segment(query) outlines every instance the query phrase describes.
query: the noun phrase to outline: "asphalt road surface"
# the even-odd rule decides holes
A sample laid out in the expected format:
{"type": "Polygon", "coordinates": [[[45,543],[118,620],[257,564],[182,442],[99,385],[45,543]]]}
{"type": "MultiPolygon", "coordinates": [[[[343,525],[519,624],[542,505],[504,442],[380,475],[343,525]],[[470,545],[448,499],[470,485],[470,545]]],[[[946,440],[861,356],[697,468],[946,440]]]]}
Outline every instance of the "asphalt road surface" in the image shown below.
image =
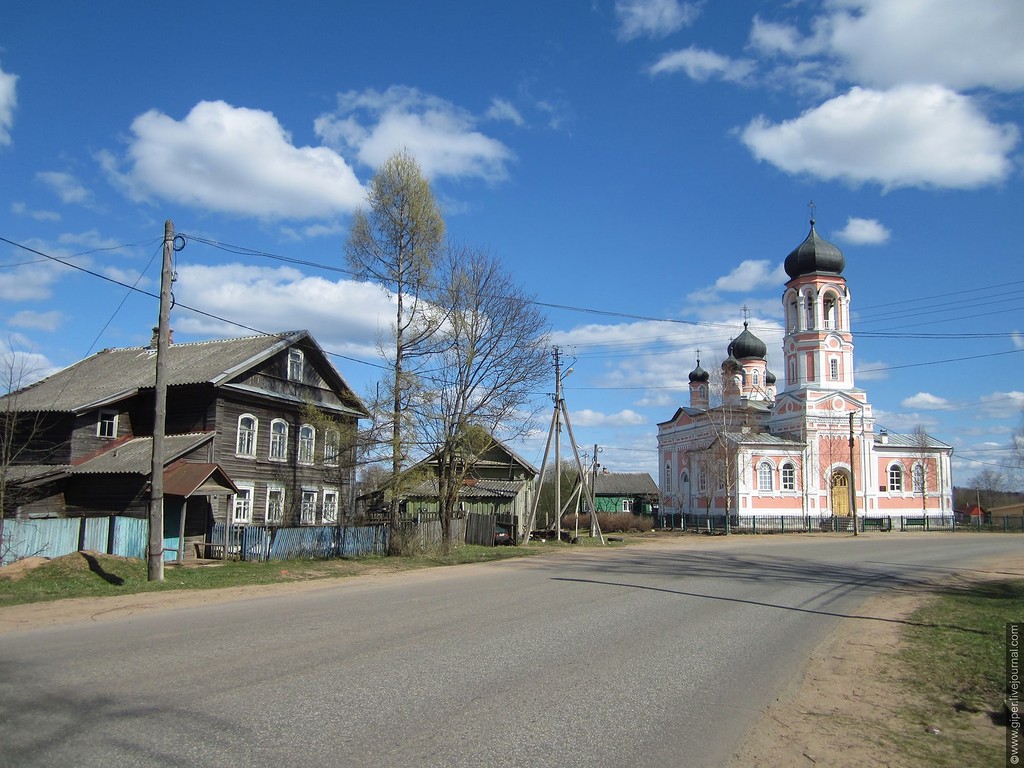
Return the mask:
{"type": "Polygon", "coordinates": [[[865,598],[889,589],[911,589],[1002,553],[1020,552],[1024,539],[1015,535],[889,534],[856,537],[722,537],[557,555],[332,582],[314,589],[9,633],[0,637],[0,765],[82,767],[161,766],[487,766],[716,766],[728,759],[762,709],[797,675],[806,656],[840,621],[873,621],[858,611],[865,598]]]}

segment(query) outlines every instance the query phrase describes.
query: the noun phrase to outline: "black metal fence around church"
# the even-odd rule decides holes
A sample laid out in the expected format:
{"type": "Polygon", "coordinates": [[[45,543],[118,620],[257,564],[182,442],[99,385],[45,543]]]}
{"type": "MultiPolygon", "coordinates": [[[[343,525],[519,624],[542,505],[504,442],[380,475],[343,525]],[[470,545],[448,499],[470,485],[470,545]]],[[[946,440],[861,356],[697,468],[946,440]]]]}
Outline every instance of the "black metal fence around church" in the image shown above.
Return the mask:
{"type": "MultiPolygon", "coordinates": [[[[681,515],[660,515],[655,517],[655,527],[661,529],[714,533],[726,532],[754,534],[818,533],[853,532],[853,518],[849,516],[817,515],[732,515],[728,522],[725,515],[692,513],[681,515]]],[[[1024,515],[1019,519],[1000,520],[1000,525],[978,526],[967,526],[957,522],[953,515],[937,515],[865,516],[857,515],[857,532],[907,532],[922,531],[951,532],[959,530],[987,530],[995,532],[1024,532],[1024,515]]]]}

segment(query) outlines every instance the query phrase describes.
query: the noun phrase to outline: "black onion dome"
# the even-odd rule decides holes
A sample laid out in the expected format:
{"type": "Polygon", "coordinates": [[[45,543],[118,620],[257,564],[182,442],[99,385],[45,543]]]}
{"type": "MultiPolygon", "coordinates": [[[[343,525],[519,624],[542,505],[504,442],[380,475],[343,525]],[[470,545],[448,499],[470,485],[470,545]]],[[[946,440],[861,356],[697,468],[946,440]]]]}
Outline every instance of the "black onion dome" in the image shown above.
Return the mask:
{"type": "Polygon", "coordinates": [[[701,367],[699,358],[698,357],[695,369],[689,373],[689,382],[708,382],[710,378],[710,374],[701,367]]]}
{"type": "Polygon", "coordinates": [[[740,363],[732,353],[732,345],[730,345],[730,352],[728,357],[723,362],[721,367],[724,372],[735,371],[739,371],[742,367],[740,363]]]}
{"type": "Polygon", "coordinates": [[[765,385],[773,385],[777,383],[777,378],[775,374],[770,370],[766,369],[765,378],[765,385]]]}
{"type": "Polygon", "coordinates": [[[816,221],[811,218],[811,228],[805,240],[786,257],[784,265],[786,273],[792,278],[820,272],[824,273],[841,274],[845,266],[845,258],[840,250],[832,244],[818,236],[814,227],[816,221]]]}
{"type": "Polygon", "coordinates": [[[749,331],[745,320],[743,332],[730,343],[728,350],[730,356],[739,359],[754,358],[765,359],[767,348],[764,342],[762,341],[749,331]]]}

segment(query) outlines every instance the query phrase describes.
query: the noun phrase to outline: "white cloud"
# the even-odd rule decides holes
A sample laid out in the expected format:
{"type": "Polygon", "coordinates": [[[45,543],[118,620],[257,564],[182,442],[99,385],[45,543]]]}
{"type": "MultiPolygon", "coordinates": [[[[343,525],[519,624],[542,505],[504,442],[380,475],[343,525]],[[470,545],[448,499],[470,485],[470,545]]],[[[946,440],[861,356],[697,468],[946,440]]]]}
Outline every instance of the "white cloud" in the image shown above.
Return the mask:
{"type": "Polygon", "coordinates": [[[981,409],[978,413],[985,418],[1018,418],[1024,408],[1024,391],[1009,391],[1007,392],[994,392],[989,395],[985,395],[980,398],[981,409]]]}
{"type": "Polygon", "coordinates": [[[84,204],[89,202],[92,196],[89,190],[84,187],[72,173],[52,172],[40,172],[36,173],[36,179],[52,189],[58,196],[62,202],[72,204],[84,204]]]}
{"type": "Polygon", "coordinates": [[[750,34],[750,46],[761,54],[805,61],[816,57],[818,66],[831,70],[830,79],[842,78],[851,82],[885,89],[906,84],[938,84],[957,91],[983,87],[1012,92],[1024,87],[1024,50],[1019,43],[1020,31],[1024,26],[1024,4],[1002,0],[977,0],[967,5],[959,0],[916,0],[907,3],[888,0],[833,0],[825,5],[829,12],[811,18],[806,36],[796,25],[755,17],[750,34]]]}
{"type": "Polygon", "coordinates": [[[931,410],[948,408],[950,404],[948,400],[931,394],[926,392],[921,392],[904,399],[901,403],[901,407],[909,409],[918,409],[931,410]]]}
{"type": "MultiPolygon", "coordinates": [[[[235,263],[215,266],[183,264],[178,267],[175,296],[179,303],[222,317],[226,317],[262,332],[308,329],[325,349],[371,360],[376,360],[379,328],[387,328],[393,313],[393,304],[380,289],[371,284],[342,280],[334,281],[307,275],[291,267],[273,268],[255,267],[235,263]]],[[[201,337],[239,335],[240,327],[178,309],[172,322],[176,330],[201,337]]]]}
{"type": "Polygon", "coordinates": [[[629,409],[625,409],[616,413],[604,413],[587,409],[583,409],[578,411],[574,411],[571,416],[573,425],[579,427],[636,426],[646,423],[646,417],[629,409]]]}
{"type": "Polygon", "coordinates": [[[695,2],[681,2],[677,0],[616,0],[615,11],[619,23],[618,38],[627,41],[643,36],[654,38],[664,37],[692,23],[700,13],[700,4],[695,2]]]}
{"type": "Polygon", "coordinates": [[[514,154],[501,142],[485,135],[476,129],[476,119],[468,112],[443,99],[403,86],[392,86],[382,93],[372,89],[361,92],[351,91],[339,95],[337,111],[317,117],[314,125],[317,133],[326,144],[354,153],[360,162],[372,168],[380,167],[393,152],[405,147],[415,157],[426,177],[478,178],[493,184],[508,177],[508,164],[514,160],[514,154]]]}
{"type": "Polygon", "coordinates": [[[0,68],[0,146],[10,145],[11,141],[10,131],[13,126],[14,114],[17,104],[17,84],[18,76],[6,72],[0,68]]]}
{"type": "Polygon", "coordinates": [[[1024,349],[1024,334],[1016,331],[1011,334],[1011,338],[1014,344],[1015,348],[1020,349],[1024,349]]]}
{"type": "Polygon", "coordinates": [[[884,380],[889,378],[889,363],[878,361],[857,360],[855,357],[855,368],[854,372],[855,378],[858,382],[884,380]]]}
{"type": "Polygon", "coordinates": [[[61,220],[61,215],[56,212],[45,210],[32,210],[23,202],[13,202],[11,205],[11,212],[19,216],[26,216],[39,221],[47,221],[56,222],[61,220]]]}
{"type": "Polygon", "coordinates": [[[916,0],[912,2],[893,2],[889,0],[840,0],[832,4],[836,11],[827,20],[831,51],[844,62],[843,69],[851,80],[887,88],[903,83],[940,84],[959,90],[981,87],[1012,91],[1024,88],[1024,48],[1019,41],[1024,26],[1024,3],[1003,0],[916,0]]]}
{"type": "Polygon", "coordinates": [[[524,126],[525,121],[519,111],[508,101],[504,99],[494,98],[485,114],[486,119],[498,121],[506,121],[511,122],[518,127],[524,126]]]}
{"type": "Polygon", "coordinates": [[[743,261],[727,275],[719,278],[714,284],[714,290],[724,292],[747,292],[762,289],[771,289],[783,284],[788,280],[782,264],[778,264],[773,268],[771,262],[767,260],[748,260],[743,261]]]}
{"type": "Polygon", "coordinates": [[[134,199],[158,198],[186,205],[246,216],[294,219],[330,218],[353,210],[364,201],[364,190],[343,157],[327,147],[294,147],[290,135],[270,112],[236,107],[221,101],[198,103],[181,122],[152,109],[132,122],[132,133],[127,160],[130,168],[122,174],[117,161],[107,152],[99,157],[108,172],[134,199]]]}
{"type": "Polygon", "coordinates": [[[664,54],[648,70],[651,75],[666,73],[683,72],[696,81],[705,82],[713,78],[734,82],[745,82],[754,72],[754,62],[744,59],[732,59],[708,50],[700,49],[692,46],[685,49],[664,54]]]}
{"type": "Polygon", "coordinates": [[[992,125],[969,98],[937,86],[906,86],[883,92],[856,87],[792,120],[772,125],[763,115],[752,120],[742,132],[741,139],[757,159],[773,164],[785,172],[846,181],[851,184],[875,182],[888,189],[904,187],[974,188],[1003,181],[1013,169],[1008,155],[1018,142],[1019,132],[1015,125],[992,125]]]}
{"type": "Polygon", "coordinates": [[[855,217],[848,217],[846,225],[843,229],[836,233],[837,238],[852,243],[862,245],[875,245],[887,242],[891,235],[890,230],[874,219],[867,219],[855,217]]]}
{"type": "Polygon", "coordinates": [[[59,327],[63,319],[62,313],[56,310],[45,312],[39,312],[27,310],[16,313],[8,319],[8,324],[15,327],[53,332],[59,327]]]}

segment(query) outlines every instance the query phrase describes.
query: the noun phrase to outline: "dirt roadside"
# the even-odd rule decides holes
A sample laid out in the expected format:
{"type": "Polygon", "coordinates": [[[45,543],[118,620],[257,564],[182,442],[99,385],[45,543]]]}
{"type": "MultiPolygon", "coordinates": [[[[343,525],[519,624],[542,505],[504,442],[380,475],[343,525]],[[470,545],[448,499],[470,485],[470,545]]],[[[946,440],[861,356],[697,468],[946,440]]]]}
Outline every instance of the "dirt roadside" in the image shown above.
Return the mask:
{"type": "MultiPolygon", "coordinates": [[[[930,598],[920,593],[896,593],[873,597],[863,604],[857,614],[878,620],[844,620],[812,653],[802,672],[763,713],[725,768],[748,768],[752,766],[785,766],[789,768],[864,768],[882,766],[893,768],[922,768],[923,763],[912,755],[895,754],[862,734],[898,721],[900,711],[910,702],[908,696],[886,674],[887,662],[900,650],[903,621],[930,598]]],[[[973,569],[960,572],[954,581],[961,584],[991,580],[1024,578],[1024,554],[975,563],[973,569]]],[[[982,713],[971,716],[970,727],[998,742],[1004,738],[1003,730],[982,713]]]]}

